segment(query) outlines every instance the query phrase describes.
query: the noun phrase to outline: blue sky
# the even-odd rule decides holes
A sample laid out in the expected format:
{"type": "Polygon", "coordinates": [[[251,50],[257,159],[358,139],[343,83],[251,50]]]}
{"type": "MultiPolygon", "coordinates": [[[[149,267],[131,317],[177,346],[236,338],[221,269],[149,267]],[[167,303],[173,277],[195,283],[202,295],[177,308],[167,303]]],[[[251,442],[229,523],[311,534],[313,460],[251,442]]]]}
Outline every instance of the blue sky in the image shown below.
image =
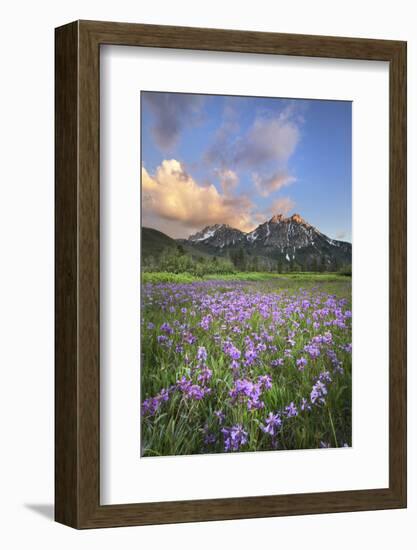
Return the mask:
{"type": "Polygon", "coordinates": [[[249,231],[279,212],[288,215],[297,212],[307,221],[332,238],[351,241],[351,102],[164,93],[158,92],[141,92],[142,224],[158,229],[173,237],[186,237],[212,223],[227,223],[244,231],[249,231]]]}

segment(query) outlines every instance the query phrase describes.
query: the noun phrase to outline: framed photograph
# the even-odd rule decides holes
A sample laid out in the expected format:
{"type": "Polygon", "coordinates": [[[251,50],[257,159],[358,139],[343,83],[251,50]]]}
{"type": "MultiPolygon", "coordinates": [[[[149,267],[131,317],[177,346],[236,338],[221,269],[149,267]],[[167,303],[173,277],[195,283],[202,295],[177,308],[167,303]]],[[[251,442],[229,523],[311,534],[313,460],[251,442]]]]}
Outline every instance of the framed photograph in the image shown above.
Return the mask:
{"type": "Polygon", "coordinates": [[[85,21],[77,21],[56,29],[56,520],[76,529],[385,509],[406,507],[406,42],[85,21]]]}

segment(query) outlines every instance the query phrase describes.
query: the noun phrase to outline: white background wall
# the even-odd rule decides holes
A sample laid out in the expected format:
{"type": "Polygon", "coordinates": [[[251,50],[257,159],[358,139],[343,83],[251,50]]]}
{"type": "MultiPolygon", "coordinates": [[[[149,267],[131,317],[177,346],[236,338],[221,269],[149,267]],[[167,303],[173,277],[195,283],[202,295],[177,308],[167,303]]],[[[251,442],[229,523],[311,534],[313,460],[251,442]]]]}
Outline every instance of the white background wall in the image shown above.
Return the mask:
{"type": "MultiPolygon", "coordinates": [[[[210,548],[230,544],[242,548],[271,547],[352,549],[370,543],[379,550],[396,547],[415,548],[417,536],[417,379],[416,373],[417,285],[417,207],[416,175],[417,120],[416,116],[417,78],[417,24],[413,1],[399,0],[395,2],[304,0],[285,2],[262,0],[253,2],[214,0],[207,2],[156,0],[144,3],[121,0],[78,0],[55,2],[15,0],[1,6],[0,125],[1,154],[0,247],[0,360],[2,376],[0,388],[0,545],[6,549],[32,547],[49,549],[96,548],[210,548]],[[395,39],[408,40],[409,154],[409,440],[409,510],[165,526],[78,532],[52,522],[53,477],[53,157],[54,27],[79,18],[149,23],[395,39]]],[[[378,212],[369,204],[370,214],[378,224],[378,212]]]]}

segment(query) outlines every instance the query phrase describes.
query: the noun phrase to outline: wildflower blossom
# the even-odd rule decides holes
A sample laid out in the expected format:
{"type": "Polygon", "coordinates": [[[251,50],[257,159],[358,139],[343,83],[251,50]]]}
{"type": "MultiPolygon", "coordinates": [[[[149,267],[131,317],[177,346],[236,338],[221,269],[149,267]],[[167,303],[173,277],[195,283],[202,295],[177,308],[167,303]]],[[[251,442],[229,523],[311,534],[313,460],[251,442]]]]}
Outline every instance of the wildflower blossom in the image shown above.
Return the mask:
{"type": "Polygon", "coordinates": [[[267,390],[271,388],[272,386],[272,380],[271,376],[267,375],[262,375],[258,377],[258,383],[259,383],[262,390],[267,390]]]}
{"type": "Polygon", "coordinates": [[[160,328],[161,331],[167,333],[167,334],[171,334],[173,333],[173,329],[171,327],[168,323],[163,323],[160,328]]]}
{"type": "Polygon", "coordinates": [[[302,357],[298,359],[297,358],[296,364],[299,370],[304,370],[304,369],[307,364],[307,360],[303,357],[302,357]]]}
{"type": "Polygon", "coordinates": [[[310,395],[310,399],[313,404],[317,403],[325,403],[325,397],[327,394],[327,389],[325,385],[319,380],[317,380],[313,387],[310,395]]]}
{"type": "Polygon", "coordinates": [[[184,376],[178,381],[177,385],[180,390],[183,394],[185,398],[195,400],[202,400],[207,394],[211,392],[210,388],[201,387],[197,384],[193,384],[191,380],[184,376]]]}
{"type": "Polygon", "coordinates": [[[307,344],[309,345],[304,346],[304,351],[308,353],[312,359],[313,359],[317,358],[320,354],[320,349],[317,345],[311,344],[307,344]]]}
{"type": "Polygon", "coordinates": [[[204,385],[210,380],[212,376],[212,372],[209,368],[205,367],[205,368],[201,370],[197,378],[199,382],[203,384],[204,385]]]}
{"type": "Polygon", "coordinates": [[[207,445],[211,445],[215,443],[217,439],[215,434],[208,432],[207,432],[204,437],[204,443],[207,445]]]}
{"type": "Polygon", "coordinates": [[[197,355],[197,359],[200,361],[206,361],[207,357],[207,352],[205,348],[206,347],[200,346],[198,349],[197,355]]]}
{"type": "Polygon", "coordinates": [[[297,408],[293,402],[291,402],[285,409],[286,415],[288,418],[297,416],[298,415],[298,411],[297,408]]]}
{"type": "Polygon", "coordinates": [[[264,407],[264,402],[260,399],[262,392],[264,386],[259,383],[255,383],[249,380],[245,379],[237,379],[232,389],[228,392],[230,396],[234,402],[239,401],[246,401],[248,410],[260,409],[264,407]]]}
{"type": "Polygon", "coordinates": [[[230,365],[231,369],[235,372],[238,371],[240,366],[238,361],[234,360],[233,360],[230,365]]]}
{"type": "Polygon", "coordinates": [[[280,414],[273,414],[271,411],[265,421],[265,425],[261,425],[261,429],[266,433],[272,436],[276,435],[277,430],[281,427],[282,423],[281,419],[279,415],[280,414]]]}
{"type": "Polygon", "coordinates": [[[157,411],[159,407],[159,401],[157,398],[151,397],[153,398],[148,398],[143,401],[142,406],[142,414],[146,416],[153,416],[157,411]]]}
{"type": "Polygon", "coordinates": [[[249,365],[250,365],[254,362],[258,355],[255,349],[251,348],[247,350],[246,349],[245,356],[246,364],[249,365]]]}
{"type": "Polygon", "coordinates": [[[222,428],[221,432],[224,438],[224,448],[225,452],[237,451],[248,442],[248,435],[247,433],[240,424],[238,424],[229,428],[222,428]]]}

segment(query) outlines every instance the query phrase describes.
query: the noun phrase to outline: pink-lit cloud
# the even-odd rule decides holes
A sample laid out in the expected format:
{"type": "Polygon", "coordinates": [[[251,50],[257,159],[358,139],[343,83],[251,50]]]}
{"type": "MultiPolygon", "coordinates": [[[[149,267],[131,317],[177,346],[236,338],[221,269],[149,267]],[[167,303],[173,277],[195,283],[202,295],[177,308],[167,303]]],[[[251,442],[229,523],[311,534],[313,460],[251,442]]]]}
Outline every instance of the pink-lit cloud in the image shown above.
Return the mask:
{"type": "Polygon", "coordinates": [[[300,133],[297,124],[289,119],[280,117],[270,118],[257,118],[253,125],[242,139],[238,141],[236,149],[235,158],[236,163],[243,166],[251,167],[258,166],[264,163],[272,161],[280,164],[285,165],[295,150],[300,138],[300,133]]]}
{"type": "Polygon", "coordinates": [[[203,227],[217,223],[226,223],[243,231],[250,231],[256,226],[252,213],[253,205],[249,198],[243,195],[236,197],[220,193],[213,184],[201,185],[185,172],[180,162],[174,159],[163,161],[152,176],[146,169],[142,167],[142,225],[156,228],[175,238],[186,237],[193,232],[203,227]]]}
{"type": "Polygon", "coordinates": [[[272,204],[270,208],[270,212],[272,215],[277,214],[282,214],[287,215],[293,210],[295,206],[295,202],[291,198],[287,197],[282,197],[275,200],[272,204]]]}
{"type": "Polygon", "coordinates": [[[283,187],[287,186],[291,184],[295,181],[295,178],[289,174],[284,170],[273,174],[267,177],[263,177],[258,174],[253,174],[253,180],[257,189],[260,194],[264,197],[268,196],[274,192],[279,190],[283,187]]]}
{"type": "Polygon", "coordinates": [[[228,169],[222,169],[217,172],[220,182],[224,194],[228,195],[235,190],[239,182],[239,178],[235,171],[228,169]]]}
{"type": "Polygon", "coordinates": [[[303,122],[294,105],[290,105],[280,113],[271,113],[265,112],[254,120],[252,124],[245,132],[241,133],[237,122],[230,112],[226,114],[222,125],[215,134],[214,139],[205,154],[205,161],[219,173],[233,172],[235,175],[250,171],[258,192],[265,197],[294,182],[295,178],[288,169],[289,162],[296,149],[301,138],[300,128],[303,122]]]}

